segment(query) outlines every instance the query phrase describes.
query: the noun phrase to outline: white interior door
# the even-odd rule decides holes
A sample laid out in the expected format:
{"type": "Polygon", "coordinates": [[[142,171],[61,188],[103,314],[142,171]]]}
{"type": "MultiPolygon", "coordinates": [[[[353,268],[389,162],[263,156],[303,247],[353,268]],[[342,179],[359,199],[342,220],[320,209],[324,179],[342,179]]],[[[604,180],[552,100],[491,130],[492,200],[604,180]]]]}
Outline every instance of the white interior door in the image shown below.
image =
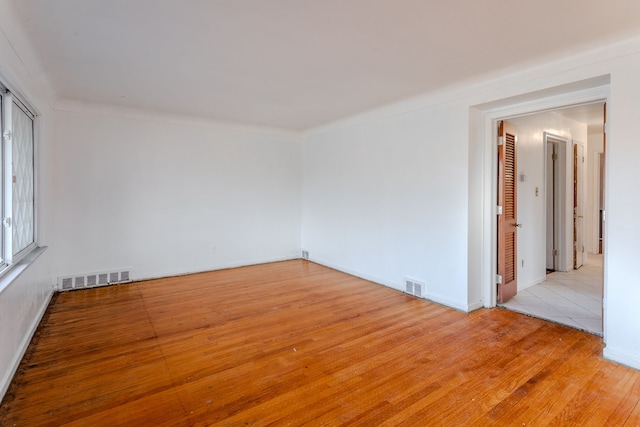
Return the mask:
{"type": "Polygon", "coordinates": [[[574,159],[575,165],[574,169],[575,173],[574,181],[575,189],[575,206],[574,210],[575,226],[575,259],[574,268],[580,268],[585,262],[585,249],[584,245],[585,225],[584,211],[585,195],[585,188],[584,184],[585,180],[585,171],[584,164],[585,160],[584,151],[584,145],[578,142],[574,142],[574,159]]]}

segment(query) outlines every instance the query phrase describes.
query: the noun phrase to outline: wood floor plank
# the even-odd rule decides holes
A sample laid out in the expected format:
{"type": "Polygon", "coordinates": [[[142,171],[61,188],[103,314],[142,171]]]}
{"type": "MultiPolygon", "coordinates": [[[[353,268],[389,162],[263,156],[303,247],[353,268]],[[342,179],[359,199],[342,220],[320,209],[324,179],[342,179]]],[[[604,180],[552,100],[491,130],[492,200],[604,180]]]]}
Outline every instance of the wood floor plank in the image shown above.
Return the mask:
{"type": "Polygon", "coordinates": [[[623,425],[625,427],[636,427],[640,426],[640,401],[638,401],[628,417],[626,419],[623,425]]]}
{"type": "MultiPolygon", "coordinates": [[[[621,387],[616,387],[616,391],[615,396],[622,396],[615,400],[618,402],[606,421],[606,425],[623,425],[632,417],[626,414],[633,414],[634,409],[640,409],[640,378],[637,377],[634,370],[630,370],[628,374],[628,378],[623,382],[621,387]]],[[[640,418],[638,418],[636,425],[640,426],[640,418]]]]}
{"type": "Polygon", "coordinates": [[[502,417],[501,421],[509,420],[515,422],[530,424],[536,420],[543,419],[550,423],[554,420],[559,420],[558,415],[570,408],[580,400],[580,392],[587,384],[589,379],[597,373],[597,365],[590,363],[590,358],[573,357],[567,356],[571,358],[568,363],[562,365],[546,379],[537,388],[529,392],[522,401],[520,405],[514,407],[502,417]],[[578,362],[584,360],[584,365],[578,362]]]}
{"type": "Polygon", "coordinates": [[[335,425],[366,426],[395,425],[636,425],[640,416],[640,372],[602,360],[602,339],[587,333],[501,309],[483,309],[466,314],[302,260],[288,261],[59,294],[54,297],[0,408],[0,425],[138,426],[335,425]]]}

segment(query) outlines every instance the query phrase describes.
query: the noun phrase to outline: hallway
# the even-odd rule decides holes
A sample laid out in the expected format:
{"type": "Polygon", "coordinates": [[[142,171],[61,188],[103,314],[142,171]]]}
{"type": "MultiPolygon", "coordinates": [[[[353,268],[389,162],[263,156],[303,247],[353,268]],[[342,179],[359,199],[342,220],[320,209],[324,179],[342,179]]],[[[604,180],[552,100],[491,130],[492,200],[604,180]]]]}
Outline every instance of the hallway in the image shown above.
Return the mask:
{"type": "Polygon", "coordinates": [[[602,322],[603,275],[603,256],[590,254],[588,259],[588,263],[577,270],[569,272],[556,272],[548,274],[545,281],[521,291],[513,298],[500,306],[508,309],[573,327],[601,336],[603,335],[602,322]]]}

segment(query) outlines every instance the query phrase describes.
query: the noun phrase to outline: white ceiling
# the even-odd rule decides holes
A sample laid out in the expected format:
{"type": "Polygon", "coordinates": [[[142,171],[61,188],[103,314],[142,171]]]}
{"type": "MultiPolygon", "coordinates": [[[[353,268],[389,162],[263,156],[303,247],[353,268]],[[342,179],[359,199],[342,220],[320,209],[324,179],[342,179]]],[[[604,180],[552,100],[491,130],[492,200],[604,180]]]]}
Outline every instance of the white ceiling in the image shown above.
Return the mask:
{"type": "Polygon", "coordinates": [[[640,31],[640,1],[630,0],[281,0],[11,0],[39,56],[58,99],[112,104],[220,120],[301,130],[320,125],[366,110],[507,67],[527,64],[545,57],[558,57],[636,34],[640,31]]]}
{"type": "Polygon", "coordinates": [[[604,121],[604,109],[602,101],[601,102],[586,104],[573,107],[556,110],[557,113],[570,119],[592,126],[603,125],[604,121]]]}

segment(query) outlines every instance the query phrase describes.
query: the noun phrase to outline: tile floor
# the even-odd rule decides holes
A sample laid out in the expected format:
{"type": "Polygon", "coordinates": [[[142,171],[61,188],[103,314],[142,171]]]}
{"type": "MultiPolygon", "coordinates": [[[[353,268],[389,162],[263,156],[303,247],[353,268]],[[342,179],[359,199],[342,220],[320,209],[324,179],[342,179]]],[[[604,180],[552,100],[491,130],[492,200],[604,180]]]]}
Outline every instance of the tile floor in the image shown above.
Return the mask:
{"type": "Polygon", "coordinates": [[[576,270],[569,272],[555,272],[547,275],[545,281],[521,291],[513,298],[500,306],[509,309],[573,327],[598,335],[602,336],[602,304],[603,262],[602,255],[593,255],[589,254],[587,264],[576,270]]]}

